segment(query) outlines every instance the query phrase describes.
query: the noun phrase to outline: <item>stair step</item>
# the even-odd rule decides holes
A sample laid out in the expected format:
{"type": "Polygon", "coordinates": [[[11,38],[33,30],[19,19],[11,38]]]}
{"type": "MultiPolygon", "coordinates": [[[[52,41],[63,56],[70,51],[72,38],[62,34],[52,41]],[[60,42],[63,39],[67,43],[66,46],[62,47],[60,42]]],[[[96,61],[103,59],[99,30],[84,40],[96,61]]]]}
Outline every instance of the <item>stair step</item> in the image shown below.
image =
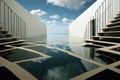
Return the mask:
{"type": "Polygon", "coordinates": [[[0,34],[0,38],[8,38],[13,36],[10,34],[0,34]]]}
{"type": "Polygon", "coordinates": [[[111,23],[118,22],[120,21],[120,18],[119,18],[112,20],[111,23]]]}
{"type": "Polygon", "coordinates": [[[120,14],[117,14],[117,16],[120,16],[120,14]]]}
{"type": "Polygon", "coordinates": [[[101,29],[105,32],[112,31],[120,31],[120,26],[112,26],[114,27],[109,27],[101,29]]]}
{"type": "Polygon", "coordinates": [[[3,27],[0,27],[0,31],[2,28],[3,27]]]}
{"type": "Polygon", "coordinates": [[[0,50],[0,56],[3,56],[5,52],[8,52],[13,50],[14,49],[16,48],[10,48],[8,49],[0,50]]]}
{"type": "Polygon", "coordinates": [[[12,35],[10,34],[6,34],[6,37],[12,37],[12,35]]]}
{"type": "Polygon", "coordinates": [[[100,36],[114,36],[119,37],[120,35],[120,31],[111,31],[107,32],[101,32],[97,34],[100,36]]]}
{"type": "Polygon", "coordinates": [[[114,19],[116,19],[120,18],[119,13],[117,17],[114,17],[114,19]]]}
{"type": "Polygon", "coordinates": [[[114,63],[115,62],[118,61],[118,58],[116,59],[116,56],[107,55],[107,54],[105,54],[105,52],[102,52],[102,53],[96,53],[96,57],[101,58],[102,57],[102,59],[105,59],[105,62],[107,62],[108,64],[114,63]],[[104,58],[103,58],[104,57],[104,58]],[[106,60],[107,59],[107,60],[106,60]]]}
{"type": "Polygon", "coordinates": [[[115,22],[107,25],[107,27],[112,27],[118,25],[120,25],[120,20],[119,22],[115,22]]]}
{"type": "Polygon", "coordinates": [[[7,35],[1,34],[0,33],[0,38],[5,38],[6,36],[7,35]]]}
{"type": "Polygon", "coordinates": [[[2,43],[0,45],[4,45],[15,44],[24,42],[26,40],[16,40],[18,41],[13,41],[2,43]]]}
{"type": "Polygon", "coordinates": [[[13,37],[9,38],[0,38],[0,43],[13,41],[17,40],[19,38],[13,37]]]}
{"type": "Polygon", "coordinates": [[[87,43],[82,46],[86,47],[90,47],[101,48],[106,46],[95,44],[91,43],[87,43]]]}
{"type": "Polygon", "coordinates": [[[120,37],[107,36],[94,36],[90,38],[93,38],[93,40],[96,40],[97,37],[97,40],[106,41],[111,42],[120,43],[120,37]]]}
{"type": "Polygon", "coordinates": [[[102,41],[89,39],[88,40],[84,40],[88,43],[93,43],[99,45],[107,46],[111,46],[117,44],[117,43],[105,41],[102,41]]]}
{"type": "Polygon", "coordinates": [[[110,55],[112,56],[110,57],[117,57],[115,58],[119,57],[118,59],[120,60],[120,52],[118,51],[110,50],[103,48],[100,49],[100,48],[96,50],[96,53],[107,55],[111,56],[110,55]],[[119,55],[119,56],[118,57],[118,55],[119,55]]]}
{"type": "Polygon", "coordinates": [[[9,33],[7,32],[9,31],[0,31],[0,33],[5,34],[9,33]]]}
{"type": "Polygon", "coordinates": [[[11,44],[11,46],[20,47],[21,46],[25,46],[26,45],[23,41],[23,43],[11,44]]]}
{"type": "Polygon", "coordinates": [[[93,36],[90,38],[99,38],[100,39],[104,38],[115,39],[120,39],[120,37],[116,37],[110,36],[93,36]]]}
{"type": "Polygon", "coordinates": [[[91,38],[94,40],[100,40],[100,36],[92,36],[91,38]]]}

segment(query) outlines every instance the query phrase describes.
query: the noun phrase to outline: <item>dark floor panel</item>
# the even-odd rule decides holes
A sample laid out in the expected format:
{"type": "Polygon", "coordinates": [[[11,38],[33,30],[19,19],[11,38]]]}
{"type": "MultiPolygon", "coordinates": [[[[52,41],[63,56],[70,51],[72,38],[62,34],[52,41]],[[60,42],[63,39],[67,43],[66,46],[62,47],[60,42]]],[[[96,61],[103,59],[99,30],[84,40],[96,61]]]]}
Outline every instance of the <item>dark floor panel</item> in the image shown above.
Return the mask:
{"type": "Polygon", "coordinates": [[[108,69],[105,70],[87,79],[85,80],[120,80],[120,74],[115,72],[108,69]]]}
{"type": "Polygon", "coordinates": [[[18,49],[17,49],[4,53],[4,55],[2,57],[10,61],[15,62],[13,61],[18,61],[32,58],[43,57],[40,55],[29,51],[18,49]]]}
{"type": "Polygon", "coordinates": [[[10,71],[6,68],[4,67],[0,67],[0,80],[21,80],[17,77],[10,71]]]}
{"type": "Polygon", "coordinates": [[[120,47],[118,47],[111,50],[119,51],[120,53],[120,47]]]}
{"type": "Polygon", "coordinates": [[[120,69],[120,65],[119,65],[117,66],[115,67],[119,69],[120,69]]]}

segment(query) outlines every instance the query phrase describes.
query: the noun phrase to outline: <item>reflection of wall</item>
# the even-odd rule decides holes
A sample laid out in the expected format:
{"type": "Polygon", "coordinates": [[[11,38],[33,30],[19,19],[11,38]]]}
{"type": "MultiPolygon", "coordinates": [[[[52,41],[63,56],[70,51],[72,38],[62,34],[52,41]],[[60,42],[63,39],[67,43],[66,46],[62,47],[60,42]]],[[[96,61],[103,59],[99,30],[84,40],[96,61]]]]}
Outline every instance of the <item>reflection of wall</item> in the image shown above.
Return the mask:
{"type": "Polygon", "coordinates": [[[104,0],[98,0],[84,12],[83,11],[83,15],[82,13],[71,25],[70,23],[69,30],[70,36],[73,36],[79,38],[83,38],[86,26],[86,25],[90,19],[90,18],[94,16],[95,12],[103,1],[104,0]]]}
{"type": "Polygon", "coordinates": [[[26,25],[27,37],[35,37],[39,36],[46,35],[47,31],[45,30],[47,30],[45,25],[38,19],[32,15],[25,9],[19,4],[14,0],[3,0],[17,15],[25,21],[26,25]]]}
{"type": "MultiPolygon", "coordinates": [[[[94,55],[93,52],[94,54],[94,49],[93,49],[82,47],[82,44],[76,45],[70,44],[71,51],[76,55],[84,57],[90,59],[94,59],[94,55]]],[[[90,63],[85,61],[81,60],[82,64],[84,65],[87,70],[89,70],[93,69],[97,67],[97,65],[93,64],[90,63]]]]}

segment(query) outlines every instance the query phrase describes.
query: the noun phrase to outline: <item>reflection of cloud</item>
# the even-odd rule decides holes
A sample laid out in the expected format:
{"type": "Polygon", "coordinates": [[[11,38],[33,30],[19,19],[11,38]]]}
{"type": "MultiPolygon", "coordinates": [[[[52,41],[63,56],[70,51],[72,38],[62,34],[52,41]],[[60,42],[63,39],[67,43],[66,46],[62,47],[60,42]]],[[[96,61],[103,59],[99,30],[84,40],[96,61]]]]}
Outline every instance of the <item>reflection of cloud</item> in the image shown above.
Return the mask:
{"type": "Polygon", "coordinates": [[[54,52],[56,53],[59,53],[59,51],[55,49],[50,50],[54,52]]]}
{"type": "Polygon", "coordinates": [[[41,63],[46,60],[47,60],[47,58],[45,59],[37,59],[32,61],[35,62],[41,63]]]}
{"type": "Polygon", "coordinates": [[[88,1],[92,1],[90,0],[47,0],[47,3],[51,3],[52,4],[60,7],[64,7],[72,10],[77,10],[84,6],[84,4],[88,2],[88,1]]]}
{"type": "Polygon", "coordinates": [[[47,79],[45,80],[68,80],[68,74],[70,74],[66,72],[64,67],[59,67],[52,69],[48,70],[48,72],[45,78],[47,79]]]}
{"type": "Polygon", "coordinates": [[[52,19],[57,19],[61,16],[57,15],[53,15],[49,17],[52,19]]]}
{"type": "Polygon", "coordinates": [[[63,46],[63,49],[66,50],[72,50],[67,46],[63,46]]]}
{"type": "Polygon", "coordinates": [[[73,77],[75,77],[75,76],[84,72],[86,72],[86,70],[84,66],[80,63],[70,62],[72,63],[69,63],[63,66],[52,68],[54,69],[49,69],[46,76],[45,77],[44,76],[45,80],[68,80],[73,77]]]}
{"type": "Polygon", "coordinates": [[[29,12],[35,16],[39,17],[44,15],[48,13],[44,11],[43,11],[40,9],[35,9],[37,10],[32,10],[29,12]]]}

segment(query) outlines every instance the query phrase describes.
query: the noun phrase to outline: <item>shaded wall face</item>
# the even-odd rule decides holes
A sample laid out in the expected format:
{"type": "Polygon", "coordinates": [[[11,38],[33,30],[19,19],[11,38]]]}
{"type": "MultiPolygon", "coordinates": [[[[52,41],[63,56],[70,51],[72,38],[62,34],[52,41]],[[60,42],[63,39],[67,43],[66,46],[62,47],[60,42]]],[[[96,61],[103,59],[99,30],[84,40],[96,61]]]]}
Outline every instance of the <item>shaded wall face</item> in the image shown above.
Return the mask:
{"type": "Polygon", "coordinates": [[[25,21],[26,25],[26,33],[27,37],[35,37],[39,36],[46,35],[47,31],[45,24],[44,24],[37,18],[32,15],[25,9],[19,4],[14,0],[4,0],[4,1],[17,15],[25,21]]]}

